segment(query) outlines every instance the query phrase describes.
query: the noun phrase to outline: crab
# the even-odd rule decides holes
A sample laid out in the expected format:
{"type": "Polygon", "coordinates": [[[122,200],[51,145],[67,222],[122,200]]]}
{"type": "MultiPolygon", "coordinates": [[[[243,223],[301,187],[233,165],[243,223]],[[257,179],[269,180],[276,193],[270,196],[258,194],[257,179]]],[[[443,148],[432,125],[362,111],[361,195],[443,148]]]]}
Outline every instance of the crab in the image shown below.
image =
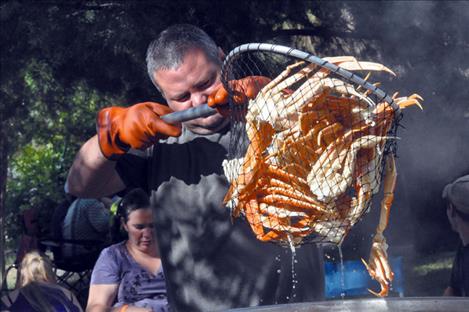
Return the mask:
{"type": "MultiPolygon", "coordinates": [[[[312,64],[298,62],[291,65],[261,89],[255,98],[249,101],[245,122],[246,133],[250,143],[243,157],[223,162],[224,171],[230,182],[230,187],[224,199],[225,204],[231,209],[232,219],[244,215],[258,240],[276,242],[283,245],[299,245],[308,237],[340,244],[370,205],[371,197],[378,192],[381,179],[384,174],[384,198],[381,205],[381,216],[374,238],[369,260],[365,265],[370,275],[380,283],[381,290],[377,292],[370,290],[376,296],[387,296],[393,276],[387,258],[387,244],[383,234],[387,224],[395,186],[396,175],[395,162],[392,154],[383,155],[387,141],[398,139],[389,133],[395,117],[395,109],[387,102],[376,103],[369,97],[370,92],[331,76],[329,71],[312,64]],[[385,161],[384,171],[380,170],[384,157],[385,161]]],[[[354,58],[345,56],[325,59],[350,71],[361,70],[394,73],[382,64],[358,61],[354,58]]],[[[400,98],[396,92],[392,98],[397,107],[404,109],[415,105],[421,108],[422,98],[416,94],[400,98]]]]}

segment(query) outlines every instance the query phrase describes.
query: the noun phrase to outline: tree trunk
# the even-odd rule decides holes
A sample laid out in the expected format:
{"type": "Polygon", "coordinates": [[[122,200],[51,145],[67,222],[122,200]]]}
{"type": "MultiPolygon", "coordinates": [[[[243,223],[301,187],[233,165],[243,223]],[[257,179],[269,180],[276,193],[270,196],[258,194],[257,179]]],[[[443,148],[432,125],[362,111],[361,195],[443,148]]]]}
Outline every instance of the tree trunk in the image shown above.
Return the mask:
{"type": "Polygon", "coordinates": [[[4,120],[0,125],[0,280],[2,284],[1,287],[3,287],[3,282],[5,270],[5,210],[6,186],[7,177],[8,157],[8,150],[6,133],[5,124],[4,120]]]}

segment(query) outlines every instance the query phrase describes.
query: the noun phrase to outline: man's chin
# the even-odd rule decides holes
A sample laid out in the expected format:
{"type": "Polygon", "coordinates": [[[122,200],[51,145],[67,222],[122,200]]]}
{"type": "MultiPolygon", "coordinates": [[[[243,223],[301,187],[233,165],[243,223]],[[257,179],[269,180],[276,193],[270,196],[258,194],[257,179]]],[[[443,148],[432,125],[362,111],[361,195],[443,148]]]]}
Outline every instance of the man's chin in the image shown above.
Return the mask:
{"type": "Polygon", "coordinates": [[[230,121],[229,118],[224,117],[219,114],[217,114],[204,118],[200,118],[190,121],[184,123],[184,126],[192,132],[205,135],[215,133],[226,128],[230,121]]]}

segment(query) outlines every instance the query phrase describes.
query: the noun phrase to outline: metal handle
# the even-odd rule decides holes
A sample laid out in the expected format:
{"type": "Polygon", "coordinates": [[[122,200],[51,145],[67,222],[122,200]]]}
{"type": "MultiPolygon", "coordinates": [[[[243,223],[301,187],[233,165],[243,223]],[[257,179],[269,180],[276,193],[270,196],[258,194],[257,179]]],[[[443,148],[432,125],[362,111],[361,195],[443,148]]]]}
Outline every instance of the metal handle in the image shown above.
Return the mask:
{"type": "Polygon", "coordinates": [[[392,106],[395,112],[400,112],[400,108],[388,94],[381,89],[363,79],[357,75],[338,66],[313,55],[300,50],[285,46],[266,43],[247,43],[239,46],[233,49],[226,57],[222,67],[222,73],[227,70],[229,70],[232,62],[243,53],[253,51],[261,51],[275,53],[283,55],[291,56],[302,59],[325,68],[351,81],[360,86],[361,86],[375,94],[380,100],[384,100],[392,106]]]}
{"type": "Polygon", "coordinates": [[[217,110],[208,106],[207,104],[202,104],[202,105],[192,108],[181,111],[176,112],[161,116],[160,118],[164,121],[168,123],[173,124],[186,121],[191,120],[202,117],[206,117],[216,114],[217,110]]]}

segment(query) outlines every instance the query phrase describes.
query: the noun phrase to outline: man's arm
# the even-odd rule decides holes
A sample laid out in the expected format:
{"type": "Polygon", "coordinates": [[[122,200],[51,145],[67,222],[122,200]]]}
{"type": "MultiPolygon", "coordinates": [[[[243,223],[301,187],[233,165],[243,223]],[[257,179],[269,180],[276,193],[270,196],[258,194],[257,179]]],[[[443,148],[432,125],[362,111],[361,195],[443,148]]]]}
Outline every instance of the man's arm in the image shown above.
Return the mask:
{"type": "Polygon", "coordinates": [[[125,185],[115,170],[116,162],[108,160],[102,153],[99,144],[97,134],[82,146],[77,154],[68,174],[67,181],[67,192],[78,197],[89,198],[96,198],[110,195],[118,192],[124,189],[125,185]]]}
{"type": "Polygon", "coordinates": [[[97,135],[88,140],[80,149],[69,172],[66,185],[67,193],[80,197],[97,198],[113,194],[124,189],[125,185],[115,169],[117,159],[123,156],[130,148],[143,150],[169,136],[178,137],[181,133],[181,125],[172,125],[164,123],[160,116],[173,112],[169,107],[154,102],[145,102],[133,105],[127,108],[117,106],[104,108],[98,112],[97,121],[97,135]]]}

